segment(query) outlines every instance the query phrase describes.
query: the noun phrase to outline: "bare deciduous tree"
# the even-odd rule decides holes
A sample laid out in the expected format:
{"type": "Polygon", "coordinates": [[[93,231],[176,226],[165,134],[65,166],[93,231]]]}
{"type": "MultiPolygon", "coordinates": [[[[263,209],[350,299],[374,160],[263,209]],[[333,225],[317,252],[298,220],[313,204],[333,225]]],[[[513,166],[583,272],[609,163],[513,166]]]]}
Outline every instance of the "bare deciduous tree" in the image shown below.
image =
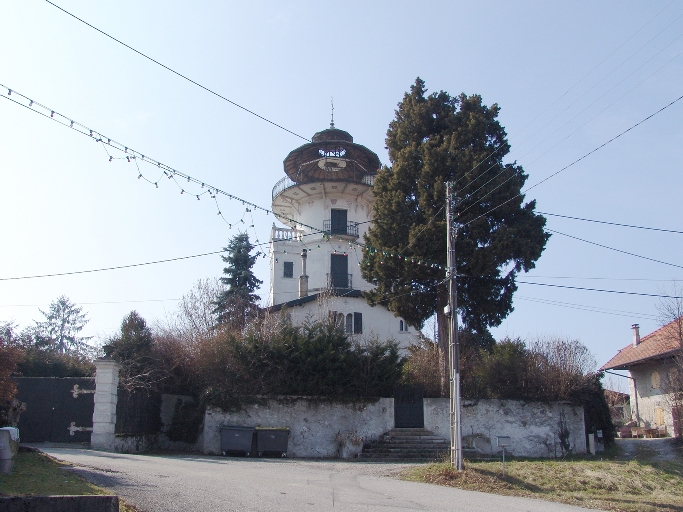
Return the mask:
{"type": "Polygon", "coordinates": [[[678,425],[679,436],[683,435],[683,283],[673,279],[671,285],[661,294],[669,296],[660,300],[657,305],[659,321],[662,326],[660,333],[669,346],[676,347],[671,357],[671,363],[666,372],[660,376],[660,385],[663,392],[663,397],[671,409],[674,423],[678,425]]]}

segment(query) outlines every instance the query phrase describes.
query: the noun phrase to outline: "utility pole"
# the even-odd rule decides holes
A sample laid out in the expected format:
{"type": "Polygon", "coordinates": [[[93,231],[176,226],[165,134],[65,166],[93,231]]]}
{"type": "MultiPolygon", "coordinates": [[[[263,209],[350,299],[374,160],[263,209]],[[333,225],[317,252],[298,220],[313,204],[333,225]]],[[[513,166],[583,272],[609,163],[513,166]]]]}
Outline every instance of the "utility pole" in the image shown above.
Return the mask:
{"type": "Polygon", "coordinates": [[[463,470],[460,390],[460,372],[457,312],[457,275],[455,241],[457,237],[457,224],[454,219],[454,209],[457,199],[451,182],[446,182],[447,239],[447,259],[449,291],[449,303],[448,307],[449,319],[449,377],[450,431],[450,450],[451,466],[459,471],[463,470]]]}

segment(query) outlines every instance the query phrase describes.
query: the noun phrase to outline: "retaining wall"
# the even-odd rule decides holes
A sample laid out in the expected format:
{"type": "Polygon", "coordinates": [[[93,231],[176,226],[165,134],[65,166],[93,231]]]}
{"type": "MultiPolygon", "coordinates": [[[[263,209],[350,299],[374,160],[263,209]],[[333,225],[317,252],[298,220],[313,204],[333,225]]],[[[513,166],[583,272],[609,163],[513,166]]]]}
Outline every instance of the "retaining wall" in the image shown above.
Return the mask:
{"type": "Polygon", "coordinates": [[[326,458],[331,457],[352,458],[362,451],[364,443],[374,440],[394,426],[394,410],[392,398],[383,398],[374,402],[338,403],[319,398],[295,397],[283,397],[264,400],[262,405],[250,405],[240,412],[226,412],[213,408],[208,408],[205,415],[203,435],[203,452],[209,454],[220,454],[220,425],[239,426],[286,427],[290,429],[288,455],[294,457],[326,458]]]}
{"type": "MultiPolygon", "coordinates": [[[[504,400],[462,400],[462,433],[465,446],[475,449],[479,454],[489,456],[502,453],[502,449],[497,447],[497,436],[510,436],[510,446],[505,448],[507,454],[529,457],[561,457],[565,452],[560,439],[561,421],[571,453],[587,453],[583,408],[566,403],[558,402],[547,403],[504,400]]],[[[425,398],[424,405],[425,428],[447,439],[449,438],[449,402],[447,398],[425,398]]]]}

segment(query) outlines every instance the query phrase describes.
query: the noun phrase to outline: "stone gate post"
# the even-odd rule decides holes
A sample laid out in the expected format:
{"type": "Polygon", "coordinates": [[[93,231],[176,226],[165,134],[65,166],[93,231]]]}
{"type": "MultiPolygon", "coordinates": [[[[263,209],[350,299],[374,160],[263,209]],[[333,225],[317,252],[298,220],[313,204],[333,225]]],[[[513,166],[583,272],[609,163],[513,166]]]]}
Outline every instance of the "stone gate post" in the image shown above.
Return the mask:
{"type": "Polygon", "coordinates": [[[95,360],[96,369],[93,422],[93,429],[91,437],[91,447],[113,451],[115,439],[116,409],[117,401],[117,391],[119,380],[119,370],[122,366],[113,359],[104,357],[95,360]]]}

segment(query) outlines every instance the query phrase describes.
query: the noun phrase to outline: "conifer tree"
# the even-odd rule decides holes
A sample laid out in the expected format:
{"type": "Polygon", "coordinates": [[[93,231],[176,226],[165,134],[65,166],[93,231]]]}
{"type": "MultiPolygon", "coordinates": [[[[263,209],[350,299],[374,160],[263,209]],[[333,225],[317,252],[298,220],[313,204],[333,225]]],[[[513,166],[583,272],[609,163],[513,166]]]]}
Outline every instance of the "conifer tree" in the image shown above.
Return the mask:
{"type": "Polygon", "coordinates": [[[380,169],[374,182],[374,221],[366,236],[362,272],[365,279],[376,284],[376,288],[366,295],[371,303],[380,301],[415,327],[421,327],[427,318],[436,313],[441,343],[447,339],[447,324],[444,312],[448,297],[444,270],[433,265],[446,266],[445,181],[453,181],[459,200],[455,210],[457,221],[461,225],[456,243],[458,284],[458,311],[467,330],[486,336],[488,327],[499,325],[512,310],[512,297],[517,288],[515,281],[518,272],[533,269],[550,236],[544,232],[545,218],[535,213],[535,201],[525,202],[521,190],[527,178],[520,165],[502,162],[510,150],[505,131],[497,120],[499,108],[496,104],[486,107],[479,95],[452,97],[443,91],[426,95],[425,83],[419,77],[398,106],[395,119],[390,123],[386,140],[391,166],[380,169]]]}
{"type": "Polygon", "coordinates": [[[63,295],[51,303],[47,312],[39,310],[45,316],[45,321],[41,322],[36,321],[34,332],[35,344],[49,349],[53,349],[61,353],[82,351],[90,337],[83,337],[78,335],[89,321],[82,309],[71,302],[69,298],[63,295]]]}
{"type": "Polygon", "coordinates": [[[253,273],[252,268],[260,253],[251,255],[254,246],[250,243],[248,233],[240,233],[232,238],[228,246],[223,249],[227,254],[221,256],[222,260],[229,265],[223,269],[224,277],[219,278],[221,282],[229,287],[225,290],[220,292],[214,304],[216,306],[213,312],[217,315],[218,324],[227,324],[237,329],[243,329],[251,319],[255,317],[259,308],[258,303],[259,297],[254,293],[262,283],[253,273]]]}

